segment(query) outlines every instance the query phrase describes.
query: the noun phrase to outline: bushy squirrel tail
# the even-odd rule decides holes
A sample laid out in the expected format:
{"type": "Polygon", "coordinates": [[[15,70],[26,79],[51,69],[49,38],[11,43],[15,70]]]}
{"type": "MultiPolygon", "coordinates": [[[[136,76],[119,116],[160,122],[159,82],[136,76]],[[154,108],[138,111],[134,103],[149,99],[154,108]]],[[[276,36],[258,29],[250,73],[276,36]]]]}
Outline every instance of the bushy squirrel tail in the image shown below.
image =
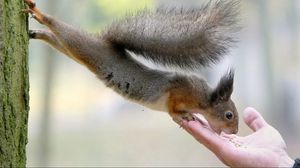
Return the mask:
{"type": "Polygon", "coordinates": [[[125,49],[141,55],[147,59],[149,59],[156,63],[162,64],[168,66],[174,66],[186,69],[193,69],[200,66],[207,66],[218,61],[228,52],[230,47],[235,41],[234,35],[239,29],[237,22],[237,18],[239,1],[233,0],[219,0],[212,1],[198,9],[189,10],[181,9],[158,9],[153,12],[146,10],[142,11],[135,16],[127,17],[121,20],[115,22],[104,32],[102,37],[116,47],[125,49]]]}

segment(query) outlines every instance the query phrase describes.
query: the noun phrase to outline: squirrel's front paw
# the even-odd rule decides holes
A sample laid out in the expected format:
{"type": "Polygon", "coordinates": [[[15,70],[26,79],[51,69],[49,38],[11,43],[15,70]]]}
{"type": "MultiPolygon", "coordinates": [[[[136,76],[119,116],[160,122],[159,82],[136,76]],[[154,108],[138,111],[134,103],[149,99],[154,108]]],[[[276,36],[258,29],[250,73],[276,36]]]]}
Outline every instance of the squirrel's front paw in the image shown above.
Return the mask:
{"type": "Polygon", "coordinates": [[[174,113],[176,114],[172,113],[172,115],[170,112],[170,114],[174,121],[180,125],[181,126],[183,121],[195,121],[197,120],[198,122],[198,118],[194,115],[191,113],[185,112],[183,113],[174,113]]]}
{"type": "Polygon", "coordinates": [[[181,117],[183,120],[190,121],[195,121],[197,119],[196,116],[195,116],[191,113],[185,113],[181,115],[181,117]]]}

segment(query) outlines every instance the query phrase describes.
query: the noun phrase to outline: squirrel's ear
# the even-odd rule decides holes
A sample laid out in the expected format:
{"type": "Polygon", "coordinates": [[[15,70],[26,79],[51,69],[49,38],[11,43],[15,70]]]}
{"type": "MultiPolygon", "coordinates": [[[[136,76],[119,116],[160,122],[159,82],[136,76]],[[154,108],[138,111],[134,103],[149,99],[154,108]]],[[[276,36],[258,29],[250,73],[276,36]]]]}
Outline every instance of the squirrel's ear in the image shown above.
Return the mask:
{"type": "Polygon", "coordinates": [[[221,79],[219,83],[216,88],[215,88],[211,94],[210,101],[211,103],[216,104],[220,102],[227,101],[228,101],[233,91],[234,74],[234,70],[231,69],[228,74],[224,75],[221,79]]]}

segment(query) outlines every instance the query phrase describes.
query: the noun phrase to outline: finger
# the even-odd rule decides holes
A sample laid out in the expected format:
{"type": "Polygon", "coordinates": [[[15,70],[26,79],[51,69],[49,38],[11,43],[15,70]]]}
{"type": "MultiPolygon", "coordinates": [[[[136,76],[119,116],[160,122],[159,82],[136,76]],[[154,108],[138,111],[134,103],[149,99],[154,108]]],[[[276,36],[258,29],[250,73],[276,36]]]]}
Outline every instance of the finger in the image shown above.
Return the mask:
{"type": "Polygon", "coordinates": [[[184,129],[188,132],[197,140],[204,145],[218,157],[224,164],[229,165],[227,159],[228,161],[228,158],[232,157],[232,153],[236,152],[236,148],[233,143],[234,142],[230,142],[229,138],[223,137],[224,133],[221,137],[209,128],[206,127],[200,123],[196,121],[192,121],[188,122],[184,121],[182,125],[184,129]]]}
{"type": "Polygon", "coordinates": [[[225,138],[230,139],[236,138],[239,137],[235,134],[226,134],[228,133],[221,132],[220,136],[225,138]]]}
{"type": "Polygon", "coordinates": [[[254,131],[256,131],[267,126],[268,126],[268,125],[259,112],[258,112],[253,108],[249,107],[244,110],[244,120],[247,125],[254,131]]]}
{"type": "Polygon", "coordinates": [[[218,135],[215,132],[201,124],[200,122],[196,121],[190,121],[188,122],[183,122],[182,127],[186,130],[198,141],[204,145],[210,150],[216,154],[216,155],[220,155],[222,149],[226,142],[218,135]]]}

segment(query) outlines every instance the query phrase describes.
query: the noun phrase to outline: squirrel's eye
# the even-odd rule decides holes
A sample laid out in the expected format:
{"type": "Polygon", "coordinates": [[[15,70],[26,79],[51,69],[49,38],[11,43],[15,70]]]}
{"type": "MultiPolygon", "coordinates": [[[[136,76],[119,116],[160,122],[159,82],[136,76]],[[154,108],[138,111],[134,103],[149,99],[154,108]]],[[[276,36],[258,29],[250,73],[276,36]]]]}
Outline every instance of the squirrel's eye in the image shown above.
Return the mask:
{"type": "Polygon", "coordinates": [[[229,111],[226,111],[225,113],[225,117],[228,121],[229,120],[233,119],[234,115],[233,112],[229,111]]]}

